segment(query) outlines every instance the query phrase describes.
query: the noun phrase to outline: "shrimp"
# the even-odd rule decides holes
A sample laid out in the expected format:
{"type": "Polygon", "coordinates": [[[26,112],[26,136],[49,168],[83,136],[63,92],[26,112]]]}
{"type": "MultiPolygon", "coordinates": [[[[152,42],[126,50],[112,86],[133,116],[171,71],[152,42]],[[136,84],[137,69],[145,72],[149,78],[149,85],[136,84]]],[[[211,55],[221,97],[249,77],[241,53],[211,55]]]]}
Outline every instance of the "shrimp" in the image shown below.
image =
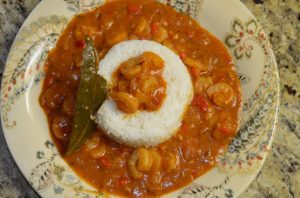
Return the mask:
{"type": "Polygon", "coordinates": [[[176,169],[179,164],[179,160],[177,155],[173,153],[167,153],[165,160],[165,169],[167,173],[169,173],[173,171],[175,169],[176,169]]]}
{"type": "Polygon", "coordinates": [[[152,161],[151,172],[154,174],[158,172],[161,166],[161,156],[156,152],[158,151],[151,150],[150,153],[152,157],[152,161]]]}
{"type": "Polygon", "coordinates": [[[234,98],[234,92],[233,88],[229,85],[221,82],[213,85],[208,88],[206,92],[208,96],[214,103],[215,104],[220,107],[226,107],[230,106],[233,102],[234,98]]]}
{"type": "Polygon", "coordinates": [[[146,171],[150,170],[150,169],[152,165],[152,158],[148,150],[143,148],[138,148],[134,150],[130,157],[128,161],[128,166],[130,175],[135,179],[140,179],[142,176],[143,178],[143,172],[146,171]]]}
{"type": "Polygon", "coordinates": [[[113,92],[111,95],[111,96],[116,102],[119,109],[124,112],[129,113],[134,113],[138,110],[139,104],[139,103],[138,99],[134,96],[125,92],[113,92]]]}

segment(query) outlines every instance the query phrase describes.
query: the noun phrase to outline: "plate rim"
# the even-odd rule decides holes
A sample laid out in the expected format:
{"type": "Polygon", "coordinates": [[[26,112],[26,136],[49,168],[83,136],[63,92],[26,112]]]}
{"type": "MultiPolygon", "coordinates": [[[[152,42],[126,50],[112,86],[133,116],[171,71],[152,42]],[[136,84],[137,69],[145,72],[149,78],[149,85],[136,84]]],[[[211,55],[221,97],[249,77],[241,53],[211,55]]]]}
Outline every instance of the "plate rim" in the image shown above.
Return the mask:
{"type": "MultiPolygon", "coordinates": [[[[280,80],[277,62],[276,59],[273,49],[271,47],[271,51],[273,66],[275,70],[277,88],[276,86],[277,93],[276,100],[275,115],[273,121],[272,134],[269,140],[269,147],[271,148],[273,142],[277,127],[278,119],[280,108],[280,95],[281,97],[280,88],[280,80]]],[[[37,194],[42,197],[43,195],[39,192],[31,185],[28,177],[26,177],[21,167],[20,162],[17,161],[15,156],[13,153],[11,148],[13,145],[8,143],[7,139],[7,135],[5,131],[8,130],[3,125],[3,116],[1,116],[1,126],[2,126],[3,134],[9,153],[12,157],[14,162],[18,168],[22,175],[30,186],[36,193],[37,194]]],[[[47,0],[42,0],[44,1],[40,1],[32,11],[26,18],[22,25],[18,31],[12,44],[9,51],[5,64],[5,66],[3,74],[7,73],[7,63],[10,56],[12,52],[12,50],[11,50],[15,44],[16,40],[17,37],[27,24],[27,23],[30,19],[35,13],[36,12],[33,12],[38,10],[40,5],[47,0]]],[[[254,180],[257,175],[261,170],[269,153],[267,153],[263,159],[261,164],[259,168],[257,169],[256,170],[254,175],[249,184],[244,186],[244,187],[236,196],[240,195],[241,193],[245,191],[254,180]]],[[[238,2],[239,6],[243,7],[247,12],[257,23],[261,28],[260,24],[254,15],[252,13],[241,1],[237,0],[233,0],[233,1],[238,2]]],[[[3,87],[3,79],[1,83],[1,88],[3,87]]],[[[1,115],[3,114],[2,113],[3,109],[1,107],[1,115]]],[[[222,39],[220,41],[225,45],[222,39]]],[[[265,32],[262,28],[262,30],[265,35],[265,32]]],[[[3,92],[3,89],[1,89],[1,93],[3,92]]],[[[270,44],[271,45],[270,41],[267,39],[270,44]]],[[[1,104],[2,102],[2,96],[1,98],[1,104]]],[[[231,53],[229,49],[227,48],[230,53],[231,53]]]]}

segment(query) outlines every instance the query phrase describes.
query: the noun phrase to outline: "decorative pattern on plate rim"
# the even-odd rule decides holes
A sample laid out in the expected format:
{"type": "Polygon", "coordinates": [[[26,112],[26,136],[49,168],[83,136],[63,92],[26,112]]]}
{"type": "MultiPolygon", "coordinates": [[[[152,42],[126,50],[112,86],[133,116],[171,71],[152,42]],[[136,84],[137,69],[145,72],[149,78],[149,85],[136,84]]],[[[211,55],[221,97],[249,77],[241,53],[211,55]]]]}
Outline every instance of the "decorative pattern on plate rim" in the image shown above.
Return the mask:
{"type": "Polygon", "coordinates": [[[12,107],[19,98],[28,90],[33,86],[39,84],[44,75],[43,69],[44,62],[50,49],[54,47],[57,40],[60,34],[67,24],[68,20],[64,17],[54,16],[49,17],[42,17],[28,26],[22,27],[13,44],[7,59],[6,68],[5,72],[3,76],[1,96],[2,120],[5,128],[11,128],[16,125],[16,121],[9,119],[9,113],[12,107]],[[14,66],[16,62],[18,66],[14,66]]]}
{"type": "Polygon", "coordinates": [[[235,171],[241,174],[246,174],[257,169],[269,149],[271,140],[273,135],[274,128],[277,122],[272,120],[276,117],[279,98],[278,80],[278,75],[272,52],[271,46],[266,38],[266,36],[259,24],[252,18],[243,23],[240,19],[236,18],[232,21],[231,32],[225,37],[225,42],[228,47],[233,50],[237,63],[244,57],[248,59],[252,58],[253,43],[259,44],[264,53],[264,71],[259,86],[252,97],[244,104],[243,111],[247,112],[247,116],[242,116],[242,123],[239,131],[228,147],[228,152],[219,158],[218,166],[220,171],[225,172],[230,171],[231,173],[235,171]]]}
{"type": "Polygon", "coordinates": [[[104,3],[106,1],[104,0],[64,0],[68,5],[67,9],[73,12],[76,12],[76,14],[84,13],[85,12],[95,8],[96,7],[104,3]]]}
{"type": "Polygon", "coordinates": [[[232,198],[234,197],[234,193],[233,189],[226,187],[227,183],[230,181],[230,177],[229,176],[225,176],[227,177],[218,185],[217,185],[210,187],[194,183],[187,187],[178,198],[185,198],[194,197],[209,198],[209,197],[216,198],[232,198]]]}
{"type": "Polygon", "coordinates": [[[239,72],[239,68],[241,68],[237,65],[234,65],[236,69],[238,77],[242,86],[248,84],[251,80],[251,78],[245,74],[239,72]]]}
{"type": "Polygon", "coordinates": [[[232,23],[231,27],[231,31],[227,36],[225,40],[225,42],[228,47],[233,49],[234,55],[237,60],[242,59],[244,56],[248,58],[251,58],[253,49],[253,45],[251,43],[252,39],[256,39],[260,42],[264,42],[266,39],[265,34],[261,31],[258,35],[259,29],[257,22],[253,19],[248,20],[247,22],[243,23],[240,19],[236,18],[232,23]]]}
{"type": "Polygon", "coordinates": [[[40,162],[31,172],[29,179],[30,184],[39,192],[43,192],[52,189],[55,195],[58,195],[64,193],[65,196],[75,197],[94,198],[98,198],[103,197],[103,193],[94,190],[86,189],[78,177],[74,175],[74,174],[66,165],[61,163],[61,160],[58,159],[58,153],[57,153],[53,143],[48,140],[45,143],[46,150],[36,151],[36,157],[40,162]],[[67,191],[64,189],[72,189],[67,191]]]}
{"type": "MultiPolygon", "coordinates": [[[[275,125],[274,118],[277,114],[277,108],[279,99],[278,75],[270,44],[261,28],[254,19],[250,19],[244,22],[237,18],[232,21],[231,30],[225,38],[225,43],[233,52],[237,66],[242,59],[251,60],[253,58],[252,52],[254,49],[253,43],[258,44],[263,50],[265,56],[264,71],[260,84],[253,95],[244,105],[243,112],[247,112],[247,116],[243,116],[242,125],[238,135],[234,138],[225,154],[219,158],[218,165],[218,171],[226,178],[218,185],[209,187],[198,184],[196,181],[183,191],[180,197],[202,196],[205,197],[233,197],[235,194],[232,186],[229,185],[229,181],[234,180],[231,174],[239,173],[235,175],[253,174],[253,171],[258,170],[268,151],[273,134],[274,126],[275,125]]],[[[8,58],[2,84],[1,100],[3,127],[7,128],[11,128],[15,126],[16,122],[9,119],[9,113],[12,107],[21,96],[36,84],[39,84],[43,76],[42,67],[48,52],[54,45],[59,35],[66,25],[68,20],[64,17],[52,16],[50,17],[42,17],[27,26],[22,28],[14,43],[8,58]],[[32,59],[32,54],[37,55],[32,59]]],[[[103,194],[94,191],[86,190],[77,177],[63,162],[61,158],[56,152],[52,142],[48,141],[45,144],[46,150],[36,151],[36,157],[39,161],[36,166],[32,171],[29,180],[31,184],[38,192],[51,191],[58,195],[67,192],[72,194],[71,197],[102,197],[103,194]]],[[[172,6],[180,12],[184,12],[197,19],[201,7],[204,0],[159,0],[172,6]]],[[[62,0],[69,4],[68,9],[78,14],[94,8],[98,5],[104,2],[104,0],[62,0]]],[[[247,79],[243,82],[249,82],[250,77],[240,75],[240,78],[247,79]]]]}
{"type": "Polygon", "coordinates": [[[198,19],[199,16],[197,15],[200,13],[204,0],[159,0],[159,1],[172,7],[177,11],[180,12],[185,13],[194,18],[194,19],[198,19]]]}
{"type": "MultiPolygon", "coordinates": [[[[204,1],[205,0],[157,0],[163,3],[169,5],[175,9],[179,12],[187,13],[189,15],[196,19],[198,18],[198,14],[201,9],[201,6],[204,1]]],[[[103,4],[106,0],[64,0],[68,5],[68,7],[67,7],[70,11],[75,12],[78,14],[88,11],[95,8],[96,7],[103,4]]]]}

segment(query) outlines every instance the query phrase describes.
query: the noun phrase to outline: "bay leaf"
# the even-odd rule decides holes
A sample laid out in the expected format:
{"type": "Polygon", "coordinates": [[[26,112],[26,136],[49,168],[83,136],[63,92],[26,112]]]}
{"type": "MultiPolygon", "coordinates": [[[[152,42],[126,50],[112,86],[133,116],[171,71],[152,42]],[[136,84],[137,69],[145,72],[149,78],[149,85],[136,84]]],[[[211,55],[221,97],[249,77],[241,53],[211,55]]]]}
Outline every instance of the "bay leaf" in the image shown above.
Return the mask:
{"type": "Polygon", "coordinates": [[[98,109],[104,101],[106,97],[106,83],[105,79],[97,74],[98,69],[97,62],[97,52],[94,46],[92,39],[86,36],[85,41],[85,46],[83,50],[83,62],[81,66],[81,76],[79,86],[76,97],[76,107],[74,119],[73,123],[73,127],[66,155],[69,155],[76,151],[80,149],[83,144],[89,136],[96,128],[96,124],[90,118],[98,109]]]}

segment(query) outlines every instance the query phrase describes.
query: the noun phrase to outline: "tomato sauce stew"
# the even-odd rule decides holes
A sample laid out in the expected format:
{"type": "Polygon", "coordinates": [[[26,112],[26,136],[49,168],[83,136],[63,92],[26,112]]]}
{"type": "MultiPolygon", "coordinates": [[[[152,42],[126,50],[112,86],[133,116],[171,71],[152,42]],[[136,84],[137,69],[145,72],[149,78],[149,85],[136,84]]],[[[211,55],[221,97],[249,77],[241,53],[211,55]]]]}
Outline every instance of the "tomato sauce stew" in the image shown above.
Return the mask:
{"type": "MultiPolygon", "coordinates": [[[[234,69],[232,59],[224,45],[207,31],[200,27],[198,23],[185,14],[176,12],[172,8],[153,0],[113,0],[94,10],[74,17],[59,39],[55,47],[49,54],[45,64],[45,79],[40,97],[40,103],[47,117],[53,139],[60,153],[64,156],[70,137],[76,102],[76,93],[80,79],[80,69],[85,36],[89,36],[93,41],[98,53],[100,61],[112,46],[122,41],[135,39],[153,40],[166,46],[175,52],[182,60],[188,69],[194,85],[194,97],[183,118],[182,125],[175,135],[165,142],[157,146],[149,148],[133,148],[119,144],[105,136],[103,132],[97,129],[89,138],[80,150],[64,158],[71,167],[78,175],[100,191],[123,196],[138,197],[147,197],[158,196],[178,189],[185,186],[215,166],[218,155],[224,150],[235,135],[238,128],[241,104],[240,82],[234,69]]],[[[124,78],[127,84],[131,78],[124,78]]]]}

